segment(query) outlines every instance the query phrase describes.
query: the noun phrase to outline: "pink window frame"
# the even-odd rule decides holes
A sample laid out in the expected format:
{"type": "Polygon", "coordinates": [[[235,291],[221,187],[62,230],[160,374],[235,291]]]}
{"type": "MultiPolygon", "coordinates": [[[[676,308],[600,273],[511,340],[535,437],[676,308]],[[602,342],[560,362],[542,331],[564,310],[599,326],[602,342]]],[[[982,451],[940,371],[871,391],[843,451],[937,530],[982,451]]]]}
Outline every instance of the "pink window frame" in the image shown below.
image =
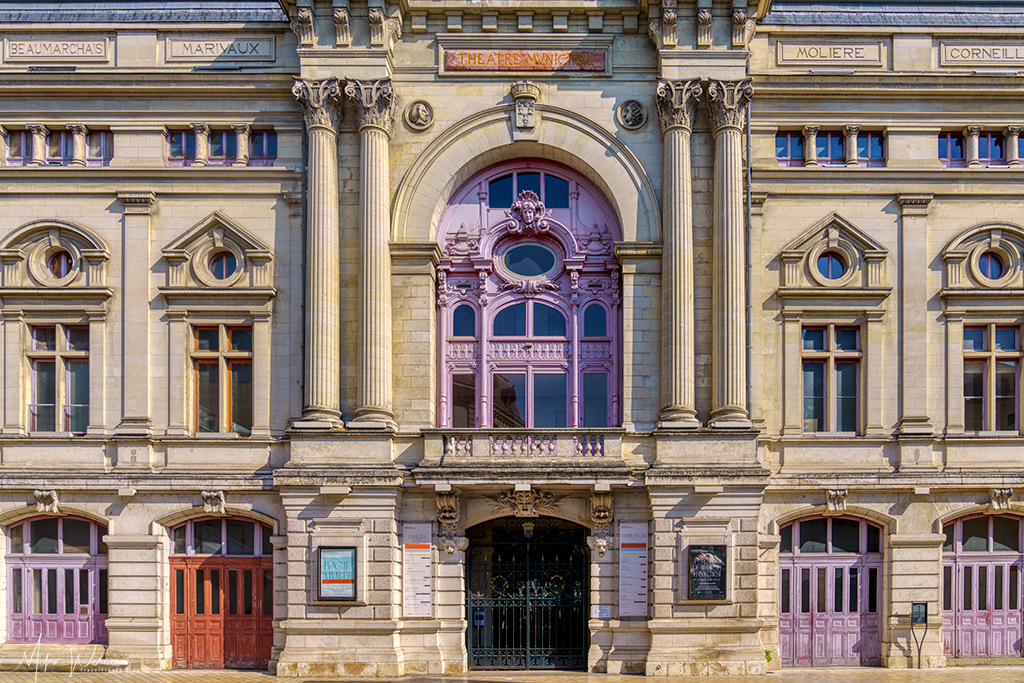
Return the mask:
{"type": "Polygon", "coordinates": [[[249,146],[250,144],[249,166],[273,166],[277,156],[276,154],[270,154],[269,149],[268,138],[273,135],[276,139],[276,132],[272,130],[256,130],[251,133],[249,146]]]}
{"type": "Polygon", "coordinates": [[[805,166],[805,156],[802,148],[799,154],[794,153],[794,140],[798,140],[802,147],[805,142],[803,131],[779,131],[776,135],[776,147],[780,138],[785,137],[786,141],[786,154],[781,156],[777,154],[776,157],[781,167],[801,167],[805,166]]]}
{"type": "MultiPolygon", "coordinates": [[[[488,202],[489,181],[517,171],[548,173],[569,181],[570,208],[558,210],[568,214],[570,223],[579,213],[579,199],[585,195],[601,205],[596,209],[604,212],[611,239],[618,239],[618,221],[603,195],[579,174],[561,165],[537,160],[516,160],[487,169],[468,181],[453,197],[467,199],[467,204],[479,202],[480,224],[488,226],[480,238],[495,266],[484,271],[483,279],[491,283],[496,277],[494,271],[503,269],[502,255],[510,246],[529,241],[540,242],[554,250],[560,262],[553,279],[562,281],[562,291],[568,290],[570,265],[579,275],[602,283],[602,295],[574,302],[552,295],[490,292],[483,308],[476,298],[459,296],[459,286],[478,291],[480,279],[475,283],[461,282],[453,285],[455,296],[439,302],[439,346],[440,388],[438,400],[438,425],[451,428],[453,379],[457,375],[474,375],[476,388],[475,427],[492,428],[493,374],[527,374],[526,428],[533,428],[533,383],[535,375],[558,372],[567,375],[567,428],[579,428],[583,421],[582,391],[584,374],[603,374],[607,375],[606,426],[613,427],[620,425],[621,314],[612,292],[617,292],[617,264],[609,270],[605,258],[599,263],[586,255],[568,254],[568,243],[575,243],[581,235],[569,236],[564,227],[541,235],[519,236],[500,234],[501,216],[494,216],[488,202]],[[494,316],[508,306],[527,301],[541,302],[558,309],[567,320],[566,337],[533,337],[532,332],[532,305],[527,306],[526,337],[494,337],[493,331],[494,316]],[[481,362],[481,351],[492,342],[541,343],[553,342],[565,344],[568,350],[564,357],[526,361],[488,358],[486,363],[481,362]],[[606,312],[606,335],[601,338],[583,338],[583,313],[594,302],[600,303],[606,312]],[[476,317],[476,337],[454,337],[452,333],[454,311],[463,304],[471,305],[476,317]],[[580,348],[585,344],[602,344],[610,349],[604,358],[587,358],[580,348]],[[453,351],[457,344],[464,350],[453,351]]],[[[476,280],[478,275],[455,263],[447,264],[445,259],[440,268],[447,276],[476,280]]],[[[442,246],[459,234],[443,215],[438,233],[442,246]]]]}

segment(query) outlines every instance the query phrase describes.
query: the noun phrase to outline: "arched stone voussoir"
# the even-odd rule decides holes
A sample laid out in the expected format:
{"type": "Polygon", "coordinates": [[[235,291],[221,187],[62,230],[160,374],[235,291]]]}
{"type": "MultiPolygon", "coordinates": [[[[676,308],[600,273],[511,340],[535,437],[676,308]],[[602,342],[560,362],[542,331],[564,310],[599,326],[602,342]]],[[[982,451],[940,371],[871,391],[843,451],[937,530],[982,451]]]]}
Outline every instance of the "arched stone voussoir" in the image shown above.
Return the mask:
{"type": "Polygon", "coordinates": [[[496,107],[475,113],[453,125],[429,145],[418,157],[399,182],[392,205],[393,240],[399,242],[435,242],[442,213],[454,192],[476,173],[498,163],[517,158],[539,158],[557,162],[574,169],[592,181],[611,203],[619,221],[624,241],[661,241],[660,206],[653,187],[636,155],[600,125],[570,110],[538,104],[541,121],[538,125],[538,139],[516,141],[513,137],[509,107],[496,107]]]}
{"type": "Polygon", "coordinates": [[[279,526],[277,518],[255,510],[229,505],[225,505],[225,515],[212,515],[204,510],[202,505],[178,509],[153,520],[154,531],[161,527],[169,529],[178,525],[187,520],[213,516],[218,517],[245,517],[271,526],[276,534],[279,526]]]}

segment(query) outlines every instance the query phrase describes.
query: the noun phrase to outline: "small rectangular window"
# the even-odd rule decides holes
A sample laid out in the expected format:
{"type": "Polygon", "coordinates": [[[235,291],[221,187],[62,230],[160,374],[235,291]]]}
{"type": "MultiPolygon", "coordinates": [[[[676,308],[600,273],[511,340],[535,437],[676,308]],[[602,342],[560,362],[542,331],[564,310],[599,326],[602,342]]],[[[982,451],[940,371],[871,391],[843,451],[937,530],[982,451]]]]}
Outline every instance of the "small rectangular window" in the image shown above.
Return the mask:
{"type": "Polygon", "coordinates": [[[843,568],[837,567],[834,568],[833,597],[833,613],[838,614],[843,613],[845,601],[844,600],[844,572],[843,568]]]}
{"type": "Polygon", "coordinates": [[[845,134],[841,131],[818,131],[816,138],[816,156],[819,164],[829,166],[845,166],[846,162],[845,145],[845,134]]]}
{"type": "Polygon", "coordinates": [[[879,588],[878,581],[878,568],[873,567],[868,570],[869,577],[868,586],[868,613],[876,613],[877,611],[878,592],[879,588]]]}
{"type": "Polygon", "coordinates": [[[23,554],[24,532],[24,524],[17,524],[17,525],[10,527],[9,536],[10,534],[10,552],[13,554],[23,554]]]}
{"type": "Polygon", "coordinates": [[[173,546],[173,553],[177,555],[183,555],[187,553],[186,536],[186,525],[182,525],[172,530],[173,546]]]}
{"type": "Polygon", "coordinates": [[[488,205],[491,209],[510,208],[513,202],[513,176],[510,174],[490,181],[488,188],[488,205]]]}
{"type": "Polygon", "coordinates": [[[1008,595],[1008,609],[1013,610],[1018,610],[1018,601],[1020,582],[1019,567],[1015,564],[1009,566],[1008,595]]]}
{"type": "Polygon", "coordinates": [[[234,569],[228,569],[228,614],[234,616],[238,614],[238,602],[237,598],[238,590],[238,583],[237,578],[238,570],[234,569]]]}
{"type": "Polygon", "coordinates": [[[569,209],[569,183],[564,179],[545,173],[544,178],[544,199],[545,207],[549,209],[569,209]]]}
{"type": "Polygon", "coordinates": [[[800,553],[824,553],[827,549],[826,541],[827,537],[827,520],[822,518],[800,522],[800,553]]]}
{"type": "Polygon", "coordinates": [[[220,584],[220,570],[216,569],[210,569],[210,580],[211,586],[210,590],[211,598],[211,607],[210,611],[211,615],[216,615],[220,614],[221,591],[220,584]]]}
{"type": "Polygon", "coordinates": [[[243,579],[243,613],[250,616],[253,612],[253,570],[247,569],[242,571],[243,579]]]}
{"type": "Polygon", "coordinates": [[[958,133],[940,133],[938,137],[938,157],[943,166],[950,167],[965,167],[964,144],[963,136],[958,133]]]}
{"type": "Polygon", "coordinates": [[[194,550],[196,554],[207,555],[220,554],[222,543],[222,528],[220,519],[198,521],[193,524],[194,546],[194,550]]]}
{"type": "Polygon", "coordinates": [[[789,132],[780,132],[776,134],[776,157],[781,167],[797,167],[804,166],[805,162],[804,149],[804,137],[802,132],[794,131],[789,132]]]}
{"type": "Polygon", "coordinates": [[[825,568],[819,567],[817,570],[817,580],[816,591],[817,595],[816,606],[816,610],[818,614],[824,614],[826,611],[826,600],[827,596],[826,587],[827,574],[825,568]]]}
{"type": "Polygon", "coordinates": [[[271,570],[265,570],[262,572],[263,580],[262,614],[269,617],[273,615],[273,576],[271,570]]]}
{"type": "Polygon", "coordinates": [[[822,328],[804,328],[802,332],[803,350],[825,351],[825,330],[822,328]]]}
{"type": "Polygon", "coordinates": [[[990,549],[988,548],[989,528],[989,517],[976,517],[965,520],[961,523],[962,545],[962,551],[967,552],[986,552],[990,549]]]}
{"type": "Polygon", "coordinates": [[[202,615],[206,613],[206,595],[205,570],[200,569],[195,571],[195,614],[202,615]]]}
{"type": "Polygon", "coordinates": [[[112,132],[108,131],[89,131],[87,138],[87,165],[94,166],[108,166],[114,155],[114,137],[112,132]]]}
{"type": "Polygon", "coordinates": [[[27,165],[31,159],[31,134],[26,130],[21,130],[15,131],[13,130],[8,132],[8,147],[7,166],[20,166],[27,165]]]}
{"type": "Polygon", "coordinates": [[[210,132],[209,137],[209,152],[208,163],[211,165],[229,165],[233,164],[237,157],[237,139],[234,131],[215,130],[210,132]]]}
{"type": "Polygon", "coordinates": [[[790,525],[783,528],[781,531],[780,553],[789,553],[793,552],[793,526],[790,525]]]}
{"type": "Polygon", "coordinates": [[[999,611],[1003,610],[1004,592],[1004,565],[996,565],[994,568],[994,588],[993,592],[994,602],[994,610],[999,611]]]}
{"type": "Polygon", "coordinates": [[[986,165],[995,166],[1004,165],[1006,161],[1004,139],[1002,133],[984,132],[979,135],[978,143],[979,151],[979,161],[986,165]]]}
{"type": "Polygon", "coordinates": [[[859,591],[858,568],[852,566],[849,570],[849,597],[848,612],[854,614],[859,612],[859,591]]]}
{"type": "Polygon", "coordinates": [[[249,164],[253,166],[273,166],[278,153],[277,148],[277,134],[273,131],[253,131],[250,135],[250,153],[249,164]]]}
{"type": "Polygon", "coordinates": [[[243,520],[233,520],[229,519],[227,522],[227,554],[234,555],[250,556],[254,554],[255,546],[255,529],[253,523],[243,520]]]}
{"type": "Polygon", "coordinates": [[[978,566],[978,590],[977,609],[983,611],[988,610],[988,568],[985,564],[978,566]]]}
{"type": "Polygon", "coordinates": [[[58,614],[58,589],[57,568],[52,568],[47,570],[46,576],[47,578],[47,605],[46,614],[58,614]]]}
{"type": "Polygon", "coordinates": [[[801,600],[801,613],[805,614],[810,613],[810,591],[810,568],[801,568],[801,582],[800,586],[801,600]]]}
{"type": "MultiPolygon", "coordinates": [[[[77,602],[75,598],[75,569],[66,568],[64,574],[64,614],[75,614],[77,607],[77,602]]],[[[84,574],[86,570],[82,570],[84,574]]]]}
{"type": "Polygon", "coordinates": [[[513,428],[526,426],[526,374],[494,373],[492,391],[492,423],[495,428],[513,428]]]}
{"type": "Polygon", "coordinates": [[[108,569],[99,569],[98,590],[98,614],[108,615],[108,569]]]}
{"type": "Polygon", "coordinates": [[[170,165],[179,166],[190,166],[195,161],[196,151],[196,137],[194,132],[179,130],[177,131],[171,131],[168,135],[168,161],[170,165]]]}
{"type": "Polygon", "coordinates": [[[871,167],[878,167],[885,166],[886,159],[885,152],[885,140],[884,135],[880,132],[869,131],[859,133],[857,137],[857,153],[858,161],[863,165],[871,167]]]}
{"type": "Polygon", "coordinates": [[[516,174],[517,176],[517,185],[516,194],[517,198],[523,191],[533,191],[539,198],[541,195],[541,181],[539,172],[520,172],[516,174]]]}

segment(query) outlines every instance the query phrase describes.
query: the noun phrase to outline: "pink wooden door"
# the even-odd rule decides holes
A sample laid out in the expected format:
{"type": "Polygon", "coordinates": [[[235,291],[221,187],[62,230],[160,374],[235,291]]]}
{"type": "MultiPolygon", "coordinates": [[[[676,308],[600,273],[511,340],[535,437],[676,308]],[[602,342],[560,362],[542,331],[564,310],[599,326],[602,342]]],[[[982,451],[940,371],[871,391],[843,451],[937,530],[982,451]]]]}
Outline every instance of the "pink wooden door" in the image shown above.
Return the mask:
{"type": "Polygon", "coordinates": [[[86,559],[76,561],[68,556],[53,556],[45,558],[34,556],[28,560],[10,560],[8,600],[10,619],[9,642],[96,643],[105,643],[107,639],[106,624],[106,562],[86,559]]]}
{"type": "Polygon", "coordinates": [[[943,641],[946,654],[958,658],[1020,657],[1022,653],[1022,632],[1023,628],[1021,592],[1022,560],[1017,555],[1005,557],[946,559],[943,569],[943,641]]]}

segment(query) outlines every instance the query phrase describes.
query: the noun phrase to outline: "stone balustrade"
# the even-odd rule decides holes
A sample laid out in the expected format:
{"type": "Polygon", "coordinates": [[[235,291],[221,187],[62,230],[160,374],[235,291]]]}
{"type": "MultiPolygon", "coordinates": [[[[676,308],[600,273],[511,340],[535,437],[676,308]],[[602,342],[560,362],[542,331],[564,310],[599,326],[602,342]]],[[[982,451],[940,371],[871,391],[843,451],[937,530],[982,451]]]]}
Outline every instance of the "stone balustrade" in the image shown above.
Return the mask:
{"type": "Polygon", "coordinates": [[[621,459],[621,429],[466,429],[460,430],[438,429],[425,432],[425,455],[421,465],[440,465],[475,459],[479,462],[492,462],[515,461],[518,466],[531,461],[541,465],[557,460],[567,461],[598,458],[605,459],[621,459]]]}

